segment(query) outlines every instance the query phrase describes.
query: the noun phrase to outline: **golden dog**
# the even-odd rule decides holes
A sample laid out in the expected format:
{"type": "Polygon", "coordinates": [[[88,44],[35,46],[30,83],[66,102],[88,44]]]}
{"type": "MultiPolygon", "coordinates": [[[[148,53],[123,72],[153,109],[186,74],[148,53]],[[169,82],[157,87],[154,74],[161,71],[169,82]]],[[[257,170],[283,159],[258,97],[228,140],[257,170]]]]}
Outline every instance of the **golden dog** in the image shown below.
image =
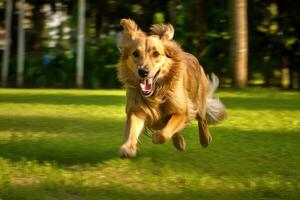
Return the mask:
{"type": "Polygon", "coordinates": [[[129,157],[135,157],[137,150],[137,144],[140,134],[147,129],[153,132],[152,137],[153,144],[163,144],[172,138],[175,147],[179,150],[185,150],[185,142],[184,138],[180,132],[192,119],[198,119],[200,141],[205,148],[212,140],[207,124],[219,122],[224,119],[226,115],[225,108],[221,102],[217,99],[213,99],[213,95],[219,84],[217,76],[213,75],[211,80],[208,80],[203,69],[196,58],[192,55],[183,51],[177,43],[172,39],[174,34],[174,29],[172,25],[160,24],[152,25],[150,29],[152,31],[151,35],[147,35],[139,29],[137,25],[133,20],[127,19],[122,19],[120,23],[124,27],[119,45],[121,52],[118,75],[119,80],[125,85],[127,101],[126,106],[127,119],[125,133],[125,143],[121,146],[120,153],[120,157],[124,158],[129,157]]]}

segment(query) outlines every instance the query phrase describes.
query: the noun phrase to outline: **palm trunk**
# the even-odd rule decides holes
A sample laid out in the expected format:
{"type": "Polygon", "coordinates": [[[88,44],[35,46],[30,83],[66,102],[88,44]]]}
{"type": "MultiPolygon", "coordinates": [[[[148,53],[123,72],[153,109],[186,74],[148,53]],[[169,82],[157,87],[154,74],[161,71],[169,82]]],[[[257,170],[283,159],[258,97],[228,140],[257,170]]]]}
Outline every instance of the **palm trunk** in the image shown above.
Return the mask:
{"type": "Polygon", "coordinates": [[[231,33],[231,63],[233,79],[233,87],[242,87],[246,86],[248,77],[248,42],[247,7],[247,0],[230,0],[230,19],[231,25],[230,29],[231,33]]]}

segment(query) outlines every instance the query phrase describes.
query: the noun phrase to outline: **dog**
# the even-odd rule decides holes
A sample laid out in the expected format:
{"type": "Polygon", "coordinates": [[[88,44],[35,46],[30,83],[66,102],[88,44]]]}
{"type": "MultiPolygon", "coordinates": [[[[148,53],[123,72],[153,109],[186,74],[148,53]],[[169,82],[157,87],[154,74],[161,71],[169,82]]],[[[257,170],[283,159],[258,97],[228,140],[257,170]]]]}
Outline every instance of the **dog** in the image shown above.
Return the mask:
{"type": "Polygon", "coordinates": [[[119,46],[121,53],[118,70],[118,79],[126,87],[126,112],[127,116],[125,132],[125,142],[120,149],[120,158],[126,158],[135,157],[137,152],[137,145],[139,136],[147,130],[152,131],[152,142],[155,144],[162,144],[172,139],[175,147],[181,151],[185,150],[186,144],[183,136],[181,132],[191,120],[197,119],[198,123],[200,142],[203,147],[207,147],[212,140],[211,134],[208,129],[208,124],[215,124],[225,119],[226,115],[225,107],[219,99],[212,98],[214,93],[218,87],[219,81],[217,77],[213,74],[209,80],[202,67],[193,55],[182,50],[179,44],[173,40],[174,32],[174,27],[170,24],[155,24],[150,27],[151,34],[149,35],[142,31],[134,21],[130,19],[121,19],[120,24],[123,28],[119,42],[119,46]]]}

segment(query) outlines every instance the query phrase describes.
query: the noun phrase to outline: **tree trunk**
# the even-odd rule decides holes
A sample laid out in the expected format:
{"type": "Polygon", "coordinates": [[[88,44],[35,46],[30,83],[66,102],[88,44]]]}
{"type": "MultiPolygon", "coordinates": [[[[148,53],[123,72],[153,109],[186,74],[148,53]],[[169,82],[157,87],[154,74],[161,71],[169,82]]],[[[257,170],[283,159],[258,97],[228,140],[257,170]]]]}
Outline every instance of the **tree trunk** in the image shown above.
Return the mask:
{"type": "Polygon", "coordinates": [[[85,0],[79,0],[79,5],[78,3],[79,9],[78,22],[78,33],[77,56],[77,67],[76,80],[76,84],[78,88],[82,88],[83,87],[84,75],[84,44],[85,36],[84,32],[85,22],[85,0]]]}
{"type": "Polygon", "coordinates": [[[107,1],[101,1],[99,2],[94,6],[96,6],[97,4],[96,11],[96,22],[95,26],[96,32],[95,34],[97,42],[101,41],[100,40],[100,36],[103,31],[103,25],[104,17],[107,16],[107,13],[108,9],[107,11],[108,4],[107,6],[107,1]]]}
{"type": "Polygon", "coordinates": [[[45,22],[45,17],[44,13],[41,12],[41,7],[44,5],[39,3],[35,5],[33,9],[33,15],[32,19],[34,28],[34,42],[33,49],[36,56],[41,56],[43,52],[43,37],[42,39],[43,33],[42,35],[43,31],[45,22]]]}
{"type": "Polygon", "coordinates": [[[175,25],[176,21],[176,2],[174,1],[169,1],[168,4],[168,10],[170,21],[170,23],[175,25]]]}
{"type": "Polygon", "coordinates": [[[5,47],[3,55],[2,64],[2,71],[1,76],[2,86],[5,87],[7,86],[8,75],[9,65],[10,52],[11,40],[11,28],[12,10],[12,0],[8,0],[6,1],[5,26],[5,47]]]}
{"type": "Polygon", "coordinates": [[[24,24],[24,6],[25,0],[20,0],[19,3],[19,8],[18,27],[18,41],[17,68],[17,87],[23,87],[24,83],[24,63],[25,45],[25,41],[24,24]]]}
{"type": "Polygon", "coordinates": [[[199,51],[203,50],[205,45],[204,41],[205,37],[205,24],[204,15],[203,0],[193,0],[192,5],[191,3],[192,9],[192,14],[191,18],[194,19],[193,22],[194,28],[198,35],[197,38],[199,51]]]}
{"type": "Polygon", "coordinates": [[[230,29],[231,35],[231,44],[230,55],[233,79],[233,87],[245,87],[247,83],[248,75],[248,42],[247,7],[247,0],[230,0],[229,4],[230,10],[230,21],[231,25],[230,29]]]}

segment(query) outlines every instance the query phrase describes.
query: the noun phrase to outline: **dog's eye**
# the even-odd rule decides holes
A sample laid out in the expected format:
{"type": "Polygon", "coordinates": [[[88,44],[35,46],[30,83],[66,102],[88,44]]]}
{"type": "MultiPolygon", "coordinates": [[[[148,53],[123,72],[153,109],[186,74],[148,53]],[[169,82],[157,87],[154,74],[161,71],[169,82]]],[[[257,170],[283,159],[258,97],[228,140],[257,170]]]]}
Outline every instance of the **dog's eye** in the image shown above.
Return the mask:
{"type": "Polygon", "coordinates": [[[133,54],[134,57],[137,58],[139,57],[139,55],[138,51],[134,51],[133,54]]]}
{"type": "Polygon", "coordinates": [[[152,55],[155,57],[157,57],[161,54],[157,51],[154,51],[152,55]]]}

